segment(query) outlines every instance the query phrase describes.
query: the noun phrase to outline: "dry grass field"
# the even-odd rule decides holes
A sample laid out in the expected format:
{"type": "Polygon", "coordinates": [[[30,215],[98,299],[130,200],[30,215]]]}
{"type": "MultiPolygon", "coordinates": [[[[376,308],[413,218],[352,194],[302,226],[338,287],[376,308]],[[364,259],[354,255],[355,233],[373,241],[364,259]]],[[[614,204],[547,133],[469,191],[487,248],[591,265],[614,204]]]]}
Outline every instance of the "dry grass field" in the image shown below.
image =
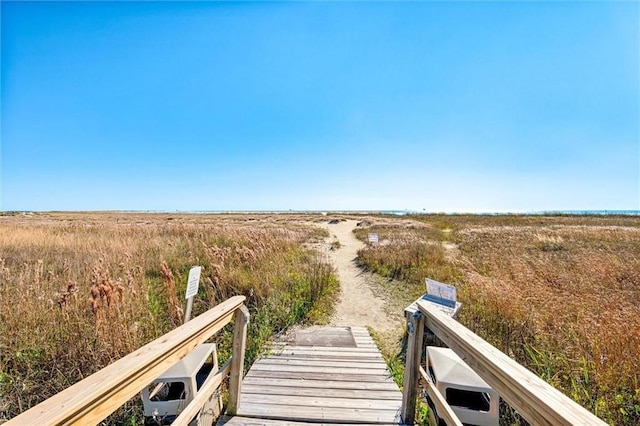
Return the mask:
{"type": "Polygon", "coordinates": [[[386,218],[370,218],[371,225],[357,229],[356,235],[365,241],[368,232],[379,232],[381,245],[369,245],[358,254],[363,267],[396,280],[388,282],[388,291],[406,304],[425,292],[424,278],[428,277],[457,286],[463,307],[459,321],[611,424],[632,425],[640,423],[640,217],[449,216],[433,215],[390,221],[386,218]]]}
{"type": "MultiPolygon", "coordinates": [[[[326,321],[336,295],[337,281],[326,261],[308,247],[327,235],[320,229],[302,223],[327,219],[316,215],[201,215],[97,213],[50,213],[46,214],[0,216],[0,422],[41,401],[182,323],[187,272],[192,265],[204,266],[200,289],[194,308],[194,316],[234,294],[247,295],[251,316],[246,363],[251,363],[265,340],[294,323],[326,321]]],[[[631,425],[640,423],[640,217],[449,216],[433,215],[410,217],[362,217],[368,224],[358,227],[355,235],[365,242],[368,232],[379,232],[381,244],[369,245],[358,253],[361,266],[391,279],[384,284],[393,304],[402,308],[425,292],[424,277],[456,285],[463,305],[460,321],[611,424],[631,425]]],[[[132,402],[113,415],[107,423],[131,424],[140,420],[139,404],[132,402]]],[[[224,329],[217,340],[222,358],[229,356],[230,331],[224,329]]],[[[517,423],[518,419],[505,410],[504,422],[517,423]]]]}
{"type": "MultiPolygon", "coordinates": [[[[251,316],[246,361],[252,362],[261,346],[269,337],[295,323],[327,319],[338,284],[328,263],[305,245],[325,236],[319,228],[296,224],[288,215],[200,215],[80,213],[45,214],[0,216],[0,422],[14,416],[182,323],[186,282],[189,268],[194,265],[203,265],[200,290],[195,301],[193,316],[234,295],[247,295],[251,316]]],[[[132,402],[110,417],[109,423],[131,423],[140,418],[139,404],[132,402]]],[[[229,356],[230,331],[225,329],[217,340],[221,357],[229,356]]]]}

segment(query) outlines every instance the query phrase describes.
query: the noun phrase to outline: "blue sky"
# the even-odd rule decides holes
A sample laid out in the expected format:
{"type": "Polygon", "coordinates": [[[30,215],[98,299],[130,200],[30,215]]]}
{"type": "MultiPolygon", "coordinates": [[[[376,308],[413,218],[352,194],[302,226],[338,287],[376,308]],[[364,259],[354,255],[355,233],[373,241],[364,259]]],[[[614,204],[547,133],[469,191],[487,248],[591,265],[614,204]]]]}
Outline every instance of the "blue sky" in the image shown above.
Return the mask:
{"type": "Polygon", "coordinates": [[[640,209],[640,6],[639,2],[194,2],[1,2],[1,153],[0,210],[354,210],[403,209],[453,212],[640,209]]]}

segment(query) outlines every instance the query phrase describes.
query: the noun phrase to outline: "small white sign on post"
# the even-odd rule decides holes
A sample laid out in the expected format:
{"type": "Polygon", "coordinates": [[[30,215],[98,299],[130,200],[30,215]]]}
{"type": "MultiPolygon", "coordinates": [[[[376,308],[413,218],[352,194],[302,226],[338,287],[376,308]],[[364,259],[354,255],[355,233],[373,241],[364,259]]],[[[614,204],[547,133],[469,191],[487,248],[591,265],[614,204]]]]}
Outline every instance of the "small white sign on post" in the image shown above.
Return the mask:
{"type": "Polygon", "coordinates": [[[184,322],[187,323],[190,319],[194,296],[198,293],[199,282],[202,268],[201,266],[195,266],[190,269],[188,279],[186,292],[187,306],[185,312],[185,317],[184,322]]]}
{"type": "Polygon", "coordinates": [[[371,243],[378,244],[379,240],[379,237],[377,233],[369,233],[368,236],[368,241],[371,243]]]}
{"type": "Polygon", "coordinates": [[[196,295],[198,291],[199,283],[201,272],[201,266],[195,266],[190,269],[189,273],[187,286],[186,293],[186,300],[196,295]]]}
{"type": "Polygon", "coordinates": [[[456,288],[450,285],[441,283],[430,279],[426,278],[427,294],[433,296],[456,303],[456,288]]]}

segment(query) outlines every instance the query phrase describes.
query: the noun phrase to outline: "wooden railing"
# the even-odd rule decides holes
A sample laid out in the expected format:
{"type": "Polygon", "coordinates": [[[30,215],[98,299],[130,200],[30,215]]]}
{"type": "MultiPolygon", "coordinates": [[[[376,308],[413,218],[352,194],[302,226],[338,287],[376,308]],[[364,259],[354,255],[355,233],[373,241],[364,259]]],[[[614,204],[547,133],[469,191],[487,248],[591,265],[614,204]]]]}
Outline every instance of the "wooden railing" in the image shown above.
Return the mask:
{"type": "Polygon", "coordinates": [[[511,406],[530,423],[538,425],[606,425],[603,421],[487,342],[428,302],[418,300],[416,309],[405,310],[409,332],[401,416],[405,424],[414,424],[418,383],[420,379],[427,382],[426,390],[438,409],[438,413],[448,425],[457,425],[461,424],[440,393],[420,365],[422,354],[424,329],[428,329],[452,350],[511,406]]]}
{"type": "Polygon", "coordinates": [[[173,424],[186,425],[201,412],[222,382],[226,375],[230,374],[228,413],[235,414],[239,401],[243,370],[247,324],[250,316],[244,304],[245,296],[236,296],[231,298],[92,375],[8,421],[5,425],[38,425],[97,424],[138,393],[160,375],[196,347],[210,338],[235,318],[233,353],[231,360],[216,373],[209,376],[194,399],[180,414],[173,424]]]}

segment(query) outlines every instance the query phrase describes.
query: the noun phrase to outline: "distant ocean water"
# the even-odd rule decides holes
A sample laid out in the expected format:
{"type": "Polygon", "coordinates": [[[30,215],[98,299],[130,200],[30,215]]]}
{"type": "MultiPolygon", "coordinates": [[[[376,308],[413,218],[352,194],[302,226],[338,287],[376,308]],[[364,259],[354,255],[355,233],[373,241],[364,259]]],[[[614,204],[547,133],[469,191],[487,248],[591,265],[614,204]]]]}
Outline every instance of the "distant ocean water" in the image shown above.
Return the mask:
{"type": "Polygon", "coordinates": [[[537,213],[530,213],[533,214],[556,215],[560,214],[561,215],[615,215],[636,216],[640,216],[640,210],[581,210],[577,211],[548,211],[537,213]]]}
{"type": "MultiPolygon", "coordinates": [[[[546,211],[513,212],[482,212],[466,213],[462,212],[458,213],[444,213],[451,215],[463,214],[480,215],[568,215],[591,216],[608,216],[606,215],[614,216],[618,215],[631,216],[640,216],[640,210],[550,210],[546,211]]],[[[432,213],[423,213],[426,214],[434,214],[432,213]]]]}
{"type": "Polygon", "coordinates": [[[640,216],[640,210],[557,210],[541,211],[519,212],[475,212],[471,213],[463,212],[447,212],[449,213],[419,211],[401,210],[385,210],[383,211],[367,213],[377,213],[403,215],[412,214],[435,214],[456,215],[460,214],[481,215],[579,215],[590,216],[613,215],[640,216]]]}

